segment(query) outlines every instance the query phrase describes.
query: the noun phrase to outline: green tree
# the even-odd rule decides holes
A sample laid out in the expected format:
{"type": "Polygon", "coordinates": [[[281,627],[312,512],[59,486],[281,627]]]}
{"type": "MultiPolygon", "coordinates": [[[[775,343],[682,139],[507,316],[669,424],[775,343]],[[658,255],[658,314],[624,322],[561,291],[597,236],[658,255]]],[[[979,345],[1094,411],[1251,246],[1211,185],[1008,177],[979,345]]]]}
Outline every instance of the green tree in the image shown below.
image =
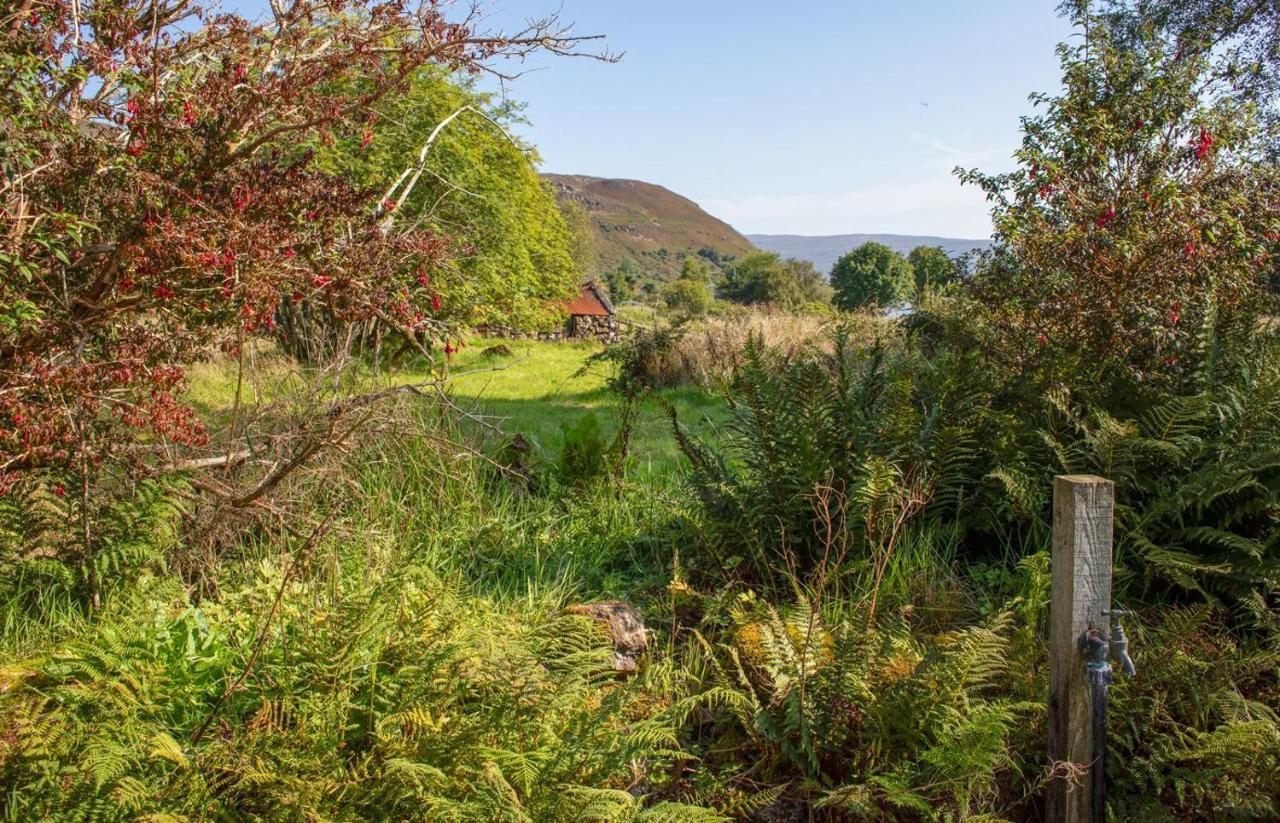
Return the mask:
{"type": "Polygon", "coordinates": [[[611,297],[616,301],[625,301],[633,298],[635,294],[642,272],[632,259],[626,258],[617,269],[604,273],[603,279],[611,297]]]}
{"type": "Polygon", "coordinates": [[[899,254],[883,244],[869,241],[841,257],[833,268],[831,279],[835,292],[834,300],[839,309],[852,310],[874,306],[888,307],[899,304],[909,297],[915,277],[911,264],[899,254]]]}
{"type": "Polygon", "coordinates": [[[426,153],[424,172],[400,210],[402,221],[420,221],[462,252],[453,265],[432,272],[430,289],[442,297],[437,316],[465,323],[502,323],[522,327],[549,326],[559,321],[557,304],[572,292],[584,275],[575,256],[584,253],[550,191],[536,171],[537,152],[513,139],[504,127],[518,120],[518,111],[463,83],[439,68],[429,67],[415,73],[405,94],[388,99],[364,129],[325,151],[325,163],[380,191],[415,163],[429,135],[451,115],[462,112],[441,129],[426,153]]]}
{"type": "Polygon", "coordinates": [[[595,244],[595,234],[590,215],[583,206],[571,200],[565,200],[559,206],[568,236],[570,254],[583,277],[595,277],[598,260],[598,251],[595,244]]]}
{"type": "Polygon", "coordinates": [[[729,266],[729,276],[721,291],[726,299],[745,304],[772,304],[788,308],[797,308],[809,303],[826,302],[830,299],[830,291],[813,265],[807,261],[781,258],[779,254],[767,252],[754,252],[729,266]]]}
{"type": "MultiPolygon", "coordinates": [[[[1110,17],[1115,28],[1124,27],[1133,33],[1158,31],[1166,41],[1180,44],[1182,48],[1211,55],[1211,75],[1230,84],[1233,95],[1257,105],[1262,119],[1271,127],[1258,135],[1274,162],[1280,155],[1280,94],[1280,5],[1272,0],[1105,0],[1100,8],[1110,17]]],[[[1083,8],[1080,0],[1072,0],[1065,8],[1078,14],[1083,8]]]]}
{"type": "Polygon", "coordinates": [[[661,293],[663,301],[668,308],[678,313],[693,316],[705,316],[713,304],[713,299],[709,285],[706,280],[699,280],[682,277],[662,285],[661,293]]]}
{"type": "Polygon", "coordinates": [[[920,246],[912,250],[907,259],[913,270],[916,296],[920,296],[929,290],[936,290],[956,278],[957,266],[940,247],[920,246]]]}
{"type": "Polygon", "coordinates": [[[714,302],[710,287],[710,268],[696,257],[686,257],[683,262],[680,277],[662,286],[661,295],[666,306],[674,311],[692,316],[706,316],[714,302]]]}
{"type": "Polygon", "coordinates": [[[1065,90],[1057,97],[1041,97],[1042,114],[1026,120],[1019,172],[991,177],[968,171],[961,176],[984,187],[992,203],[996,237],[1004,253],[977,273],[969,290],[985,309],[984,322],[1008,357],[1063,370],[1076,363],[1088,369],[1090,385],[1110,386],[1118,399],[1177,378],[1202,348],[1206,332],[1231,318],[1249,327],[1280,234],[1280,182],[1275,165],[1258,158],[1259,130],[1255,105],[1214,73],[1215,54],[1191,42],[1168,38],[1153,26],[1132,26],[1127,18],[1091,14],[1082,2],[1074,5],[1076,25],[1085,36],[1079,46],[1060,48],[1065,90]]]}

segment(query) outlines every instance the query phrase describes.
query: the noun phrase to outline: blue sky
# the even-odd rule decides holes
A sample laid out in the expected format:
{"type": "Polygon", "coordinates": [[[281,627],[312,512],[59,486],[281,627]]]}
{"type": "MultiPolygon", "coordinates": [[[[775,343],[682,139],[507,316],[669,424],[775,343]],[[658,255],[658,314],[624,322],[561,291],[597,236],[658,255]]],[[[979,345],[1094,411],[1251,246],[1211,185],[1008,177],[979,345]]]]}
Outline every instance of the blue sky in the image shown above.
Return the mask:
{"type": "MultiPolygon", "coordinates": [[[[506,86],[509,96],[527,102],[525,136],[539,147],[547,171],[643,179],[687,195],[743,232],[817,234],[880,232],[983,238],[991,230],[985,200],[978,191],[961,187],[950,172],[957,165],[1007,171],[1020,138],[1019,117],[1031,111],[1027,94],[1059,88],[1056,44],[1070,36],[1070,27],[1055,14],[1056,0],[797,0],[789,3],[752,0],[563,0],[561,16],[583,34],[607,33],[609,48],[626,53],[620,64],[538,57],[527,63],[524,75],[506,86]]],[[[489,21],[502,27],[556,8],[556,0],[497,0],[489,21]]]]}
{"type": "MultiPolygon", "coordinates": [[[[895,233],[984,238],[991,230],[985,200],[977,190],[961,187],[951,172],[956,165],[1004,172],[1020,139],[1019,117],[1032,111],[1027,96],[1034,91],[1051,92],[1060,85],[1055,45],[1071,36],[1070,27],[1055,14],[1056,0],[601,0],[479,0],[486,6],[485,27],[518,29],[523,20],[557,11],[579,34],[606,34],[609,49],[626,54],[618,64],[537,55],[520,67],[524,74],[504,87],[510,97],[528,104],[522,135],[540,149],[546,171],[642,179],[690,197],[743,232],[812,234],[895,233]]],[[[253,13],[266,8],[265,0],[228,0],[227,5],[253,13]]]]}

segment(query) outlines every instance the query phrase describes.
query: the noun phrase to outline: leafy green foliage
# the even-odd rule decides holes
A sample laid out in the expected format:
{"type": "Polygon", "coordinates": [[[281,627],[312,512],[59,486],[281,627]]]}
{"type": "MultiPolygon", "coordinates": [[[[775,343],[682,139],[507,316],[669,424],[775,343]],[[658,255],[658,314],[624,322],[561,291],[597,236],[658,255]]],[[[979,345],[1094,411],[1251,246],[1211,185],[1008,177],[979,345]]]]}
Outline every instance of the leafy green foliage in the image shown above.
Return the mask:
{"type": "Polygon", "coordinates": [[[835,291],[834,301],[838,307],[849,311],[873,306],[890,307],[900,304],[910,295],[916,276],[911,264],[896,252],[880,243],[868,242],[844,255],[836,263],[831,274],[831,283],[835,291]]]}
{"type": "Polygon", "coordinates": [[[419,154],[432,131],[455,112],[470,107],[442,129],[426,155],[425,170],[402,208],[401,220],[420,219],[465,252],[449,266],[431,274],[430,288],[442,297],[441,309],[432,315],[468,323],[496,323],[522,327],[548,327],[560,321],[554,302],[570,295],[584,274],[582,267],[593,255],[586,215],[559,209],[554,196],[535,170],[537,156],[531,148],[514,141],[503,129],[518,121],[518,110],[475,89],[467,82],[433,67],[417,72],[407,92],[386,100],[363,134],[344,139],[328,152],[327,163],[372,186],[384,187],[408,168],[416,167],[419,154]]]}
{"type": "Polygon", "coordinates": [[[919,246],[911,251],[907,259],[913,271],[916,296],[920,296],[928,292],[936,291],[955,280],[958,274],[958,267],[940,247],[919,246]]]}
{"type": "Polygon", "coordinates": [[[857,558],[868,559],[895,517],[922,514],[951,518],[966,510],[983,474],[980,443],[994,443],[993,419],[985,413],[987,397],[974,360],[946,355],[927,360],[892,340],[867,348],[852,348],[844,331],[836,335],[830,355],[804,352],[789,360],[762,348],[755,340],[749,341],[729,398],[735,414],[725,446],[730,457],[722,458],[677,430],[677,438],[691,465],[691,482],[716,533],[717,564],[736,566],[749,559],[752,577],[768,579],[783,558],[792,557],[805,572],[830,553],[831,534],[840,535],[857,558]]]}
{"type": "Polygon", "coordinates": [[[713,298],[710,287],[710,269],[696,258],[690,257],[683,264],[680,277],[664,285],[661,291],[662,299],[669,309],[679,314],[694,317],[701,317],[706,315],[713,305],[713,298]]]}
{"type": "Polygon", "coordinates": [[[1052,396],[1051,427],[1045,434],[1058,472],[1096,472],[1117,482],[1117,561],[1139,574],[1128,584],[1143,590],[1173,586],[1240,609],[1260,626],[1278,629],[1270,598],[1280,584],[1280,425],[1280,355],[1276,341],[1263,338],[1253,340],[1232,358],[1205,372],[1187,392],[1168,396],[1136,417],[1118,418],[1096,408],[1082,407],[1064,396],[1052,396]]]}
{"type": "Polygon", "coordinates": [[[730,301],[747,304],[765,303],[792,309],[815,303],[827,303],[830,298],[830,290],[810,262],[791,259],[783,259],[775,253],[754,252],[726,265],[729,275],[720,290],[721,296],[730,301]]]}
{"type": "Polygon", "coordinates": [[[594,481],[604,474],[607,468],[607,458],[608,444],[602,432],[598,417],[593,412],[586,412],[576,424],[561,424],[564,435],[563,446],[557,462],[557,473],[562,483],[571,486],[577,486],[594,481]]]}
{"type": "Polygon", "coordinates": [[[1066,4],[1083,36],[1077,45],[1059,47],[1065,91],[1056,97],[1036,96],[1043,113],[1025,120],[1019,172],[992,176],[964,171],[961,179],[981,185],[992,202],[999,253],[976,273],[971,286],[1003,354],[1027,368],[1063,374],[1076,370],[1121,397],[1179,378],[1199,343],[1198,332],[1221,316],[1236,316],[1245,324],[1257,313],[1262,277],[1270,273],[1280,231],[1280,177],[1274,163],[1260,162],[1255,150],[1260,135],[1254,105],[1236,92],[1230,79],[1213,74],[1213,56],[1204,43],[1167,38],[1158,27],[1092,11],[1087,3],[1066,4]]]}
{"type": "Polygon", "coordinates": [[[683,760],[672,719],[664,715],[663,684],[644,675],[622,684],[611,670],[612,648],[593,622],[558,610],[570,595],[563,568],[548,570],[546,589],[528,564],[554,531],[575,551],[589,546],[597,564],[609,554],[610,527],[578,520],[565,529],[563,511],[532,509],[488,492],[476,465],[459,472],[454,454],[409,436],[397,444],[374,444],[348,469],[345,519],[362,538],[350,540],[344,523],[290,579],[292,541],[276,538],[242,560],[221,565],[219,597],[197,603],[172,575],[126,580],[91,621],[53,615],[38,656],[12,652],[14,635],[7,632],[0,672],[0,811],[15,819],[176,817],[245,819],[580,820],[592,814],[604,819],[719,819],[709,811],[663,800],[667,777],[683,760]],[[500,551],[509,552],[492,573],[510,582],[510,597],[492,577],[482,598],[457,577],[454,558],[468,557],[469,574],[481,576],[500,551]],[[623,804],[612,791],[632,784],[639,768],[648,788],[623,804]],[[224,693],[225,700],[203,740],[191,740],[224,693]],[[251,672],[233,692],[225,692],[247,666],[251,672]],[[266,639],[252,664],[250,651],[259,635],[266,639]]]}
{"type": "MultiPolygon", "coordinates": [[[[741,774],[743,787],[763,777],[786,785],[780,797],[823,814],[871,817],[907,815],[916,820],[966,817],[995,807],[1001,778],[1017,768],[1008,752],[1011,730],[1034,708],[1000,696],[997,689],[1008,667],[1008,616],[924,642],[898,620],[872,630],[853,613],[828,620],[812,603],[802,601],[785,614],[745,593],[732,605],[726,642],[699,644],[707,662],[704,689],[676,706],[680,712],[717,728],[722,752],[730,745],[755,765],[753,781],[741,774]]],[[[722,794],[738,783],[736,762],[716,757],[707,765],[727,782],[722,794]]]]}

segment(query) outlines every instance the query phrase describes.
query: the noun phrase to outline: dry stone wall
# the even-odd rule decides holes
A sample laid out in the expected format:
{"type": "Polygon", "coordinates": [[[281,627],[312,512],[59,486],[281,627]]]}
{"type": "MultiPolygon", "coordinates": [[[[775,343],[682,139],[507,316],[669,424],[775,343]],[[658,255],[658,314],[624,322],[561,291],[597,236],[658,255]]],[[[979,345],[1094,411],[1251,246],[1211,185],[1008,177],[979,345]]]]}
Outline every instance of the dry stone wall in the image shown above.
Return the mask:
{"type": "Polygon", "coordinates": [[[475,332],[487,337],[516,340],[533,340],[552,342],[594,339],[604,343],[612,342],[617,339],[618,325],[615,317],[593,316],[581,315],[569,318],[564,327],[554,331],[524,331],[501,325],[481,325],[474,328],[475,332]]]}

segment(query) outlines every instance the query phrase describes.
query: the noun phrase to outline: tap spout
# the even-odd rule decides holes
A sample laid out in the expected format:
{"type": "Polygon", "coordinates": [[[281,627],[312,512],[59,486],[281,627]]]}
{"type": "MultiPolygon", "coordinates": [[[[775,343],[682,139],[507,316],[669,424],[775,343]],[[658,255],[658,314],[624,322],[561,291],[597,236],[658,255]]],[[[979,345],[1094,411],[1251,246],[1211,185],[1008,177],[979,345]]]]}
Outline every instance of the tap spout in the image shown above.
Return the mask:
{"type": "Polygon", "coordinates": [[[1110,656],[1119,663],[1126,677],[1133,677],[1136,673],[1136,669],[1128,651],[1129,642],[1126,636],[1122,625],[1117,620],[1112,626],[1110,640],[1110,656]]]}

